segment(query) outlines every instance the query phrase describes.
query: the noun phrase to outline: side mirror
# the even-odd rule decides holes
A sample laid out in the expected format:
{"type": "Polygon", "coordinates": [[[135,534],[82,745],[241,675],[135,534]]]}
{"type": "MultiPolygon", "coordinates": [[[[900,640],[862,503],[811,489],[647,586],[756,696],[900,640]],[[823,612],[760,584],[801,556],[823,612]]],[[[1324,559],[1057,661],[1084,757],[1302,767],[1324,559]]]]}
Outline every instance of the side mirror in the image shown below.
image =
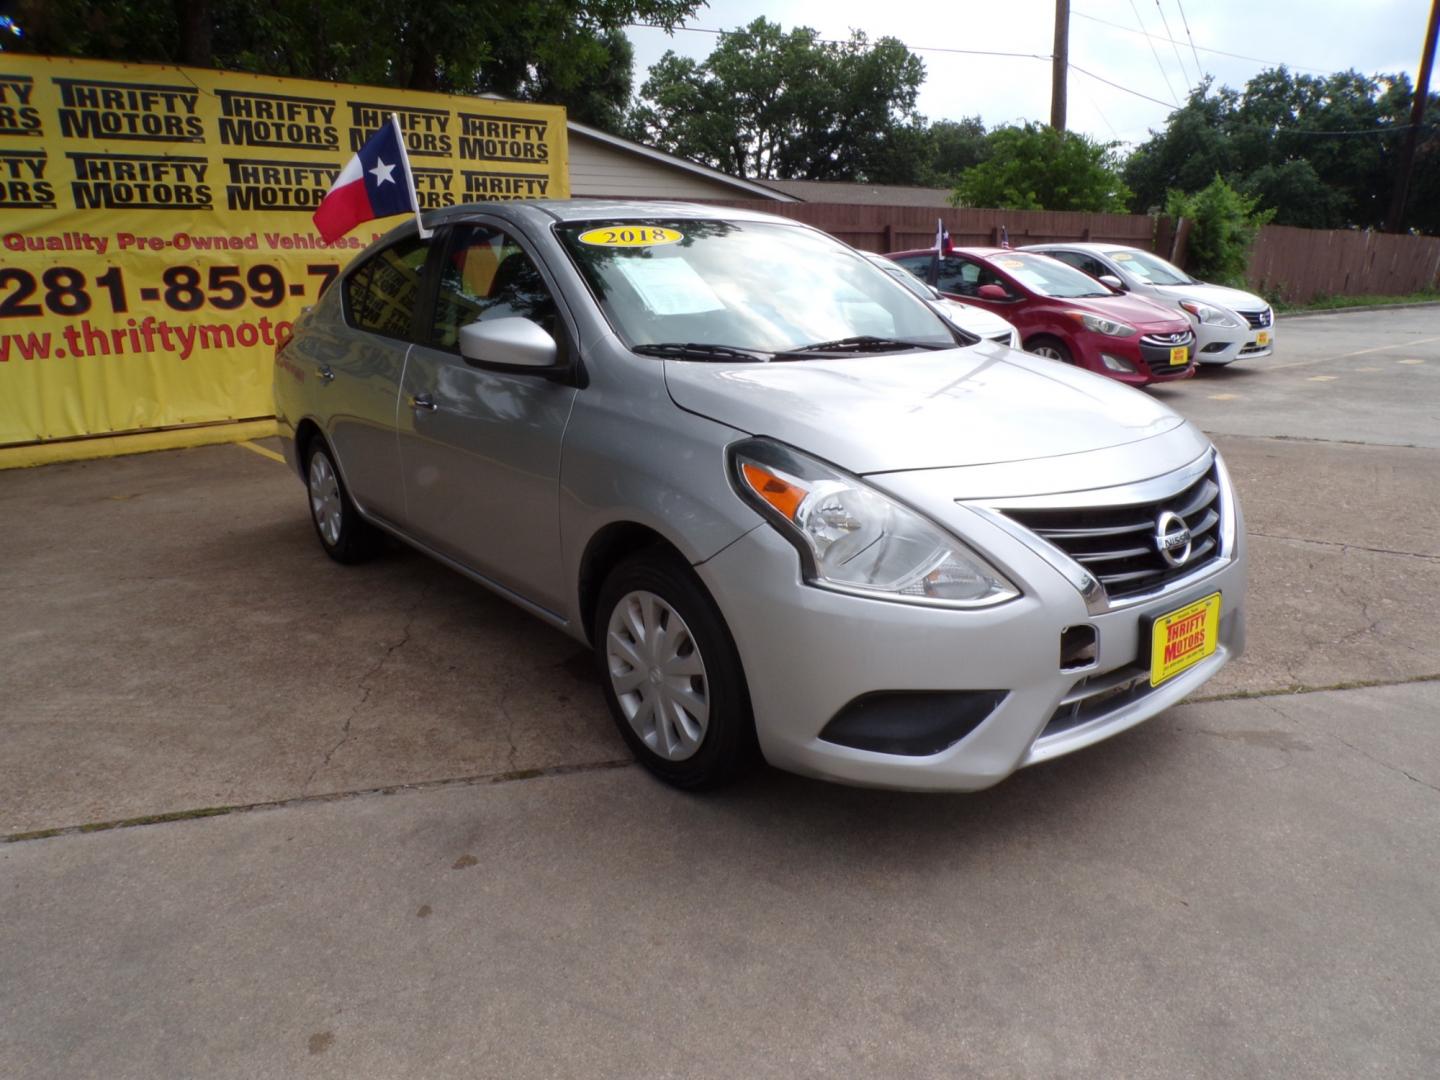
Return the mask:
{"type": "Polygon", "coordinates": [[[1115,293],[1122,293],[1126,291],[1125,285],[1117,276],[1110,274],[1099,275],[1098,281],[1115,293]]]}
{"type": "Polygon", "coordinates": [[[1005,301],[1011,298],[1004,288],[995,284],[987,284],[979,286],[976,294],[977,298],[995,301],[1005,301]]]}
{"type": "Polygon", "coordinates": [[[506,317],[474,322],[462,327],[459,332],[460,355],[469,362],[513,367],[540,368],[552,367],[556,363],[558,352],[554,339],[534,321],[522,317],[506,317]]]}

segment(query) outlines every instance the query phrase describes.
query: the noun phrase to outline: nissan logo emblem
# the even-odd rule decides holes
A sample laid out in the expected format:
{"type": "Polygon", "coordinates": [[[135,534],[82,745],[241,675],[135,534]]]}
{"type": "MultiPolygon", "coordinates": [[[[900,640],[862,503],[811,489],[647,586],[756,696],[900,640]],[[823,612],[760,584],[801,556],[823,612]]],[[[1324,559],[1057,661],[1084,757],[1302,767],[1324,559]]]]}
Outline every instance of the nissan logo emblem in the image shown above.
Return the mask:
{"type": "Polygon", "coordinates": [[[1156,528],[1153,538],[1158,552],[1170,567],[1182,567],[1189,559],[1192,549],[1192,537],[1186,522],[1180,515],[1168,510],[1160,513],[1156,520],[1156,528]]]}

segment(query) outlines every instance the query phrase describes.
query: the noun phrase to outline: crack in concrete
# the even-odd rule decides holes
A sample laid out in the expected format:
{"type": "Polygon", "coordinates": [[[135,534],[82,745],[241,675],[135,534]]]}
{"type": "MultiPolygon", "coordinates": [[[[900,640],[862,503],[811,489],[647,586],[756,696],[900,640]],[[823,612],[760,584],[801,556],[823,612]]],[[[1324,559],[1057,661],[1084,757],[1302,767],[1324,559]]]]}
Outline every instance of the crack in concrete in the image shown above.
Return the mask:
{"type": "Polygon", "coordinates": [[[304,805],[344,801],[374,796],[390,796],[407,792],[419,792],[454,787],[478,786],[619,769],[636,765],[635,759],[608,759],[593,762],[560,765],[396,784],[355,790],[296,796],[291,798],[245,804],[236,804],[170,812],[140,817],[30,830],[0,836],[0,843],[21,842],[143,826],[159,825],[210,817],[250,812],[282,809],[304,805]]]}
{"type": "MultiPolygon", "coordinates": [[[[1275,716],[1296,730],[1308,735],[1319,734],[1334,740],[1343,746],[1387,770],[1397,772],[1413,782],[1440,793],[1440,787],[1429,783],[1400,767],[1383,761],[1339,736],[1329,732],[1316,732],[1309,728],[1297,718],[1290,715],[1280,708],[1274,701],[1267,698],[1262,698],[1258,701],[1275,716]]],[[[1424,679],[1405,681],[1433,681],[1435,676],[1424,679]]],[[[1402,685],[1392,683],[1375,685],[1402,685]]]]}
{"type": "Polygon", "coordinates": [[[1333,733],[1324,733],[1337,742],[1359,755],[1389,771],[1396,772],[1413,782],[1440,794],[1440,787],[1429,783],[1400,767],[1384,761],[1380,759],[1333,733]]]}
{"type": "Polygon", "coordinates": [[[1381,548],[1349,543],[1277,535],[1247,529],[1247,536],[1252,536],[1311,545],[1339,548],[1343,551],[1352,550],[1416,558],[1427,561],[1440,562],[1440,554],[1423,553],[1404,550],[1381,548]]]}
{"type": "Polygon", "coordinates": [[[409,611],[399,639],[388,646],[372,667],[357,680],[356,686],[361,692],[360,698],[352,707],[343,722],[339,739],[325,753],[322,759],[313,767],[302,785],[302,792],[306,791],[319,773],[329,765],[334,755],[351,737],[352,723],[368,701],[374,689],[370,681],[376,677],[397,651],[410,641],[412,628],[424,603],[430,588],[428,583],[422,587],[409,611]]]}
{"type": "Polygon", "coordinates": [[[1187,697],[1184,703],[1195,704],[1239,700],[1259,700],[1272,697],[1291,696],[1314,693],[1344,691],[1408,685],[1424,682],[1440,682],[1440,672],[1393,679],[1354,680],[1322,685],[1306,685],[1297,681],[1287,686],[1258,690],[1241,690],[1209,695],[1187,697]]]}
{"type": "Polygon", "coordinates": [[[498,708],[506,724],[504,733],[508,746],[508,756],[507,763],[510,768],[514,770],[518,751],[514,736],[514,719],[508,708],[508,700],[513,688],[507,683],[501,692],[498,704],[498,708]]]}
{"type": "Polygon", "coordinates": [[[1378,442],[1356,439],[1343,439],[1290,435],[1260,435],[1237,432],[1225,432],[1217,430],[1209,433],[1218,438],[1332,444],[1350,446],[1358,446],[1375,447],[1383,449],[1412,449],[1434,451],[1435,447],[1413,443],[1378,442]]]}

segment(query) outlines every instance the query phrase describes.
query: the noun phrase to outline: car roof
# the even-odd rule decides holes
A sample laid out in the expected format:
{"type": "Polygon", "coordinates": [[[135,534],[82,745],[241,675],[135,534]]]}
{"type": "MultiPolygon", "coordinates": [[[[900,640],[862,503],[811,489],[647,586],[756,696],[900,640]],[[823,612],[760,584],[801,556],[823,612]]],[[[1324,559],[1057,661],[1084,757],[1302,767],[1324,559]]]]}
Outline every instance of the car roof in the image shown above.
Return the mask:
{"type": "MultiPolygon", "coordinates": [[[[953,252],[976,257],[987,258],[1015,254],[1023,249],[1014,248],[978,247],[954,247],[953,252]]],[[[935,254],[935,248],[925,248],[894,252],[885,257],[891,258],[935,254]]]]}
{"type": "Polygon", "coordinates": [[[1102,254],[1114,251],[1146,251],[1134,245],[1117,243],[1078,242],[1058,241],[1049,243],[1027,245],[1020,250],[1061,249],[1091,252],[1102,254]]]}
{"type": "Polygon", "coordinates": [[[568,199],[564,200],[520,200],[500,202],[479,202],[462,204],[426,214],[427,222],[444,223],[475,213],[488,213],[517,220],[566,222],[598,220],[609,221],[636,221],[662,219],[766,221],[800,225],[791,219],[747,209],[679,202],[600,199],[568,199]]]}

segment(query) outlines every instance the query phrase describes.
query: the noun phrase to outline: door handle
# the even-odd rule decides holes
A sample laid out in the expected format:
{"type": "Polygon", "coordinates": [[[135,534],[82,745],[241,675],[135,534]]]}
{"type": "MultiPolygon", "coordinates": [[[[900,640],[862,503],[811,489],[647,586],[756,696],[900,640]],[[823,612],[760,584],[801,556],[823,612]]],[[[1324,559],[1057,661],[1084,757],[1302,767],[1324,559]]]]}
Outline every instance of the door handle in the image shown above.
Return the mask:
{"type": "Polygon", "coordinates": [[[433,411],[437,409],[438,407],[433,397],[429,394],[418,394],[410,397],[410,404],[413,409],[423,409],[433,411]]]}
{"type": "Polygon", "coordinates": [[[322,383],[329,383],[335,378],[335,374],[332,368],[327,364],[319,367],[317,373],[322,383]]]}

